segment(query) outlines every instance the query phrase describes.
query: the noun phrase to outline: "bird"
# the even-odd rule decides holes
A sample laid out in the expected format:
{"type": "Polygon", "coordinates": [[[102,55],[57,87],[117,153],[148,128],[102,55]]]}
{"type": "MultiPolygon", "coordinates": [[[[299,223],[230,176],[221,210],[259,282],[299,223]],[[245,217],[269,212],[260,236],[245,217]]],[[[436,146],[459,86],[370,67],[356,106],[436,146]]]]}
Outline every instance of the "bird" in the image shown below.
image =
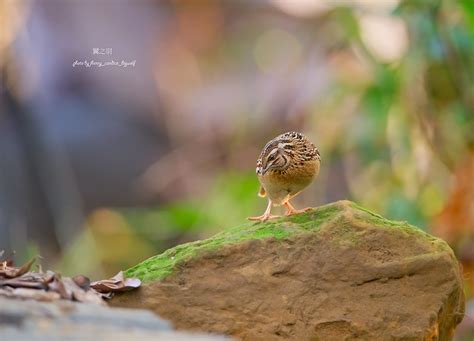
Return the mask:
{"type": "Polygon", "coordinates": [[[290,200],[300,193],[303,190],[318,176],[320,168],[321,158],[319,151],[302,133],[291,131],[280,135],[269,141],[264,147],[257,161],[256,173],[260,184],[260,189],[258,193],[260,197],[267,197],[268,203],[266,210],[261,216],[249,217],[247,219],[253,221],[258,221],[263,222],[269,219],[279,217],[270,214],[273,206],[286,206],[286,216],[308,211],[310,208],[300,210],[296,209],[291,205],[290,200]]]}

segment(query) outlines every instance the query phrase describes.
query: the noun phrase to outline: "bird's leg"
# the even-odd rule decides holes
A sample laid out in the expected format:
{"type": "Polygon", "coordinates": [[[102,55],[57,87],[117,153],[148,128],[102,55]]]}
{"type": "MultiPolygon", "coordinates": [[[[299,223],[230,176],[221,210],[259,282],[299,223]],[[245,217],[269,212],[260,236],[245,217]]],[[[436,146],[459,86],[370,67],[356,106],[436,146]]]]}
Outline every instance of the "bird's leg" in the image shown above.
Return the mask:
{"type": "Polygon", "coordinates": [[[266,209],[263,215],[254,217],[249,217],[246,219],[253,221],[259,221],[263,222],[269,219],[276,217],[270,214],[271,212],[272,204],[271,200],[268,200],[268,204],[266,209]]]}
{"type": "Polygon", "coordinates": [[[287,209],[287,213],[286,211],[285,216],[289,216],[294,214],[303,213],[308,211],[311,210],[311,207],[306,208],[302,209],[296,209],[291,205],[289,201],[285,202],[284,204],[287,209]]]}

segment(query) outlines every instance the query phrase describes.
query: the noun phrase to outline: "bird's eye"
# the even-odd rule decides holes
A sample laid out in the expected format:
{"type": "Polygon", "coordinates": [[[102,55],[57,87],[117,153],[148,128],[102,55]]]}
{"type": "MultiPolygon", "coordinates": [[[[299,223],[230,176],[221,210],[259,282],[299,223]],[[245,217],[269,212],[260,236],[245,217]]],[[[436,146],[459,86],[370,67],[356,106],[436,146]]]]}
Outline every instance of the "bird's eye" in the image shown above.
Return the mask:
{"type": "Polygon", "coordinates": [[[275,159],[275,155],[273,154],[268,157],[268,161],[273,161],[275,159]]]}

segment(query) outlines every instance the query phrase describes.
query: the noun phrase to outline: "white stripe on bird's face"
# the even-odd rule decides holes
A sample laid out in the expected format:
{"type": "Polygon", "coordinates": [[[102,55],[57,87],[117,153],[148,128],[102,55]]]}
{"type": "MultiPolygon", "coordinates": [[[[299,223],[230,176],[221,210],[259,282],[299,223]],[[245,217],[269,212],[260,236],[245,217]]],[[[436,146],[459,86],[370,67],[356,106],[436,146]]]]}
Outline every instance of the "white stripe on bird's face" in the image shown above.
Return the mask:
{"type": "Polygon", "coordinates": [[[290,146],[291,146],[294,144],[290,142],[291,143],[285,143],[281,142],[279,143],[278,144],[278,148],[283,149],[285,149],[285,147],[290,146]]]}

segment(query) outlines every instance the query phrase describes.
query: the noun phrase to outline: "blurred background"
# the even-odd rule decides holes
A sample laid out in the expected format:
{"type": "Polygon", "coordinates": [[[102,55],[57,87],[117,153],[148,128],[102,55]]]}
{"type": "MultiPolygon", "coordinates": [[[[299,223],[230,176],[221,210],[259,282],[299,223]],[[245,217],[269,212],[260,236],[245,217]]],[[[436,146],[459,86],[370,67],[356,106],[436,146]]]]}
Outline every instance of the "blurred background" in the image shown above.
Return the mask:
{"type": "Polygon", "coordinates": [[[179,243],[199,239],[244,222],[245,217],[262,213],[267,203],[258,197],[254,163],[266,141],[289,129],[304,132],[319,147],[323,160],[320,178],[296,200],[299,205],[317,206],[341,199],[350,199],[389,218],[407,221],[449,242],[464,267],[469,314],[459,332],[468,338],[474,307],[474,42],[474,3],[470,0],[360,0],[356,1],[320,0],[147,1],[1,0],[0,5],[0,249],[14,254],[19,262],[40,253],[43,265],[62,270],[66,274],[84,273],[93,277],[106,277],[179,243]],[[136,62],[128,67],[72,65],[76,62],[136,62]]]}

